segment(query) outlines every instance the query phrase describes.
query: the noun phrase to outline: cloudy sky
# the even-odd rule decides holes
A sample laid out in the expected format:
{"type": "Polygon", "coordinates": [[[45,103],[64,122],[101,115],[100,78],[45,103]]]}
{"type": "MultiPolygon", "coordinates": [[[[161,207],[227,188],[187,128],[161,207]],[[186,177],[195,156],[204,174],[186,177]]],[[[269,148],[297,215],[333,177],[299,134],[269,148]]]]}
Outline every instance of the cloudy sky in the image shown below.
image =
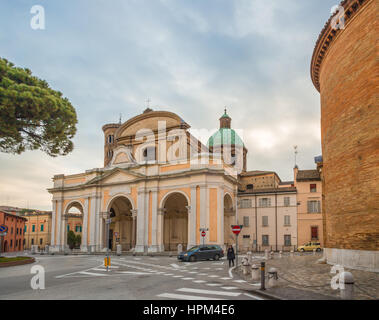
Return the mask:
{"type": "Polygon", "coordinates": [[[294,161],[293,145],[299,146],[298,165],[305,170],[314,168],[314,156],[321,154],[320,133],[320,112],[319,95],[312,85],[309,69],[313,49],[318,36],[337,0],[114,0],[110,1],[92,0],[0,0],[0,55],[19,66],[31,69],[35,75],[48,81],[52,88],[61,91],[72,103],[77,110],[79,122],[74,152],[66,157],[51,158],[39,151],[29,152],[17,156],[0,153],[0,204],[50,210],[51,198],[46,189],[52,186],[51,178],[55,174],[71,174],[103,166],[103,138],[101,128],[103,124],[118,121],[120,112],[124,120],[143,112],[149,97],[152,109],[173,111],[178,114],[195,129],[213,131],[219,126],[218,120],[227,105],[234,129],[243,130],[243,138],[249,151],[248,170],[275,170],[283,180],[293,180],[292,170],[294,161]],[[30,11],[34,5],[43,5],[47,21],[45,30],[33,30],[29,24],[33,16],[30,11]]]}

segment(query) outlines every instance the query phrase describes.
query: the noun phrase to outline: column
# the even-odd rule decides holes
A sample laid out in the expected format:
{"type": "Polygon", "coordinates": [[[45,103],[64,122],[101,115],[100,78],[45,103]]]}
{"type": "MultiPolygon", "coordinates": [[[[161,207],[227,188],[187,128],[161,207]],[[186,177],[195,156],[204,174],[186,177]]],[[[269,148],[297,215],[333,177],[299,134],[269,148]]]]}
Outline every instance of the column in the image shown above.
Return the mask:
{"type": "Polygon", "coordinates": [[[57,206],[57,215],[56,220],[57,228],[56,226],[57,233],[56,238],[56,242],[55,246],[57,251],[61,251],[63,250],[61,238],[61,234],[62,216],[61,218],[62,212],[62,200],[58,200],[56,204],[57,206]]]}
{"type": "Polygon", "coordinates": [[[88,223],[88,212],[89,198],[85,200],[83,211],[83,222],[82,229],[83,227],[82,234],[81,252],[86,252],[88,251],[87,244],[88,223]]]}
{"type": "Polygon", "coordinates": [[[63,215],[61,221],[61,233],[62,239],[61,243],[63,252],[68,248],[67,239],[67,229],[68,217],[65,215],[63,215]]]}
{"type": "Polygon", "coordinates": [[[89,227],[90,236],[89,239],[89,244],[90,252],[94,252],[95,250],[95,230],[96,210],[96,197],[91,197],[90,200],[91,204],[90,208],[91,207],[89,214],[89,220],[90,218],[89,227]]]}
{"type": "Polygon", "coordinates": [[[187,207],[188,211],[188,246],[187,244],[188,249],[194,246],[196,246],[196,234],[198,230],[196,230],[197,228],[196,213],[197,204],[196,195],[196,187],[192,187],[191,190],[191,201],[190,206],[187,207]]]}
{"type": "Polygon", "coordinates": [[[53,200],[52,203],[53,204],[52,209],[52,220],[51,229],[52,227],[51,234],[51,238],[50,245],[53,247],[55,247],[56,243],[55,242],[55,233],[56,219],[57,201],[55,200],[53,200]]]}
{"type": "Polygon", "coordinates": [[[103,247],[103,245],[101,241],[102,239],[102,232],[101,232],[104,220],[100,218],[101,216],[101,195],[98,195],[96,198],[96,209],[95,228],[95,241],[96,251],[98,252],[102,251],[103,247]]]}
{"type": "Polygon", "coordinates": [[[136,247],[135,252],[139,252],[141,253],[145,251],[145,244],[146,246],[145,237],[145,233],[146,235],[145,228],[146,221],[145,216],[145,190],[140,190],[142,191],[138,191],[138,200],[137,198],[138,206],[137,226],[136,235],[136,247]]]}
{"type": "Polygon", "coordinates": [[[158,228],[157,230],[158,224],[158,208],[157,199],[158,201],[157,191],[152,191],[152,236],[151,247],[149,248],[149,252],[158,252],[159,250],[157,242],[157,238],[158,228]]]}
{"type": "Polygon", "coordinates": [[[157,211],[157,216],[158,214],[157,221],[157,242],[158,250],[159,252],[163,252],[165,251],[164,244],[164,232],[163,228],[164,224],[164,214],[166,213],[166,209],[164,208],[159,208],[157,211]]]}
{"type": "MultiPolygon", "coordinates": [[[[208,222],[209,216],[208,212],[209,210],[209,192],[206,186],[200,186],[200,228],[209,228],[208,222]]],[[[209,240],[209,233],[208,231],[204,241],[207,243],[209,240]]],[[[200,240],[202,244],[202,237],[200,240]]]]}
{"type": "Polygon", "coordinates": [[[135,210],[131,210],[132,216],[132,250],[135,250],[136,242],[136,228],[137,218],[138,210],[134,209],[135,210]]]}
{"type": "Polygon", "coordinates": [[[219,187],[218,190],[218,220],[217,218],[218,224],[218,234],[217,238],[218,244],[222,247],[224,244],[224,189],[221,187],[219,187]]]}

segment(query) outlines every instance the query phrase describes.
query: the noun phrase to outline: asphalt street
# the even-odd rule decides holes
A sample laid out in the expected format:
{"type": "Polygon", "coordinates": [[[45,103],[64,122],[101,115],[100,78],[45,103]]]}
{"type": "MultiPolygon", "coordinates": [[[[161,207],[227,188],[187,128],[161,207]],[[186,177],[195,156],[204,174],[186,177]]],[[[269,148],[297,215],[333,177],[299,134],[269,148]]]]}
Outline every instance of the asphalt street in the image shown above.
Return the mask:
{"type": "Polygon", "coordinates": [[[103,256],[82,256],[36,256],[36,263],[28,265],[6,268],[0,268],[0,300],[34,299],[41,300],[85,300],[89,299],[114,300],[263,300],[260,296],[250,291],[258,285],[236,278],[228,267],[225,259],[218,261],[204,261],[192,263],[179,262],[175,257],[136,257],[132,256],[112,257],[110,270],[105,270],[103,256]],[[45,290],[33,290],[31,286],[31,279],[36,275],[31,273],[31,268],[36,265],[44,266],[45,274],[45,290]]]}

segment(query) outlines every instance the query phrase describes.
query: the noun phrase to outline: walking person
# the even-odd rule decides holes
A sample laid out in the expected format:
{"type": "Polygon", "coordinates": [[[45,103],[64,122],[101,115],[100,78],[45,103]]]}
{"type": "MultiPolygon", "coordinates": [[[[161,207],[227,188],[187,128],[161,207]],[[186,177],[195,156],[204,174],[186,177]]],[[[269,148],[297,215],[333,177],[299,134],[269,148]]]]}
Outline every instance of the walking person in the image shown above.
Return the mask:
{"type": "Polygon", "coordinates": [[[230,268],[232,264],[234,268],[235,253],[233,248],[232,245],[230,245],[227,252],[227,258],[229,262],[229,268],[230,268]]]}

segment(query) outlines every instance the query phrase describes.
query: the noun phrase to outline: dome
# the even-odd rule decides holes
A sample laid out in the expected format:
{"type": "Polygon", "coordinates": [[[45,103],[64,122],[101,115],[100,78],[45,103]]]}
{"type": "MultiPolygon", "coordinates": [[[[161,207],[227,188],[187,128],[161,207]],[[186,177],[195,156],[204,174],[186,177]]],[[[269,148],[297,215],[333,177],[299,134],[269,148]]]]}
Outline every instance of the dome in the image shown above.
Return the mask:
{"type": "Polygon", "coordinates": [[[244,144],[242,140],[239,136],[235,131],[234,129],[226,128],[220,128],[218,131],[209,138],[207,143],[207,147],[215,147],[225,145],[231,145],[240,146],[244,147],[244,144]]]}

